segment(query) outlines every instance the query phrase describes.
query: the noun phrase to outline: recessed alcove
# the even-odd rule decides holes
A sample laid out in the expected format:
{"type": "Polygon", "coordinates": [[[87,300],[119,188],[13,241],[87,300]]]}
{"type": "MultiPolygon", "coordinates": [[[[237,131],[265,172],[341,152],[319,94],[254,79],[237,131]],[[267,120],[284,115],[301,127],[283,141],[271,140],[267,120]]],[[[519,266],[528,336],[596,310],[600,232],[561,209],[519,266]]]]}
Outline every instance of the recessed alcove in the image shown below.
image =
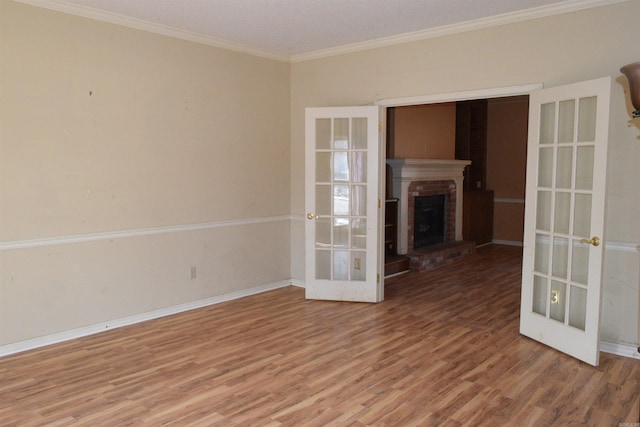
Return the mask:
{"type": "Polygon", "coordinates": [[[398,225],[397,230],[398,254],[410,256],[410,269],[422,271],[435,266],[440,262],[445,262],[460,254],[472,252],[475,244],[462,241],[462,213],[463,203],[462,192],[463,174],[464,168],[471,162],[464,160],[407,159],[387,159],[387,163],[391,168],[392,196],[398,199],[398,225]],[[414,249],[415,204],[416,197],[428,197],[431,196],[444,196],[444,231],[442,241],[414,249]]]}

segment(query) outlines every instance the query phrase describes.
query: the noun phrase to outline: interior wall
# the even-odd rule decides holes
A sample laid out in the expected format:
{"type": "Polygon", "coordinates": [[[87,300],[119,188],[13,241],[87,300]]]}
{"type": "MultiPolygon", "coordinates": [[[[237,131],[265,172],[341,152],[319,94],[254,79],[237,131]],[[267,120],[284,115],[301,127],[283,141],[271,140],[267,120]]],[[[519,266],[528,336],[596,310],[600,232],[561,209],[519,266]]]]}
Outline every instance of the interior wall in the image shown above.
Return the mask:
{"type": "Polygon", "coordinates": [[[455,142],[456,108],[455,103],[441,103],[435,104],[395,107],[395,114],[394,139],[392,158],[435,159],[455,159],[455,142]]]}
{"type": "Polygon", "coordinates": [[[528,96],[489,99],[487,107],[487,188],[494,191],[494,240],[511,244],[522,244],[524,225],[524,210],[528,120],[528,96]]]}
{"type": "Polygon", "coordinates": [[[621,66],[638,60],[637,41],[640,37],[640,7],[637,1],[627,1],[605,6],[403,44],[325,58],[294,63],[291,72],[291,207],[296,219],[292,224],[292,277],[304,282],[304,107],[359,105],[370,104],[378,100],[537,83],[549,87],[611,75],[614,82],[611,107],[608,194],[606,227],[607,241],[603,293],[603,340],[638,346],[640,339],[640,319],[638,315],[640,258],[637,248],[640,242],[640,194],[637,190],[640,172],[636,164],[640,154],[640,129],[636,126],[629,126],[630,108],[624,94],[626,81],[618,70],[621,66]]]}
{"type": "Polygon", "coordinates": [[[290,211],[289,104],[290,64],[260,58],[9,1],[0,1],[0,220],[0,345],[16,342],[215,296],[285,281],[290,279],[289,248],[290,211]]]}

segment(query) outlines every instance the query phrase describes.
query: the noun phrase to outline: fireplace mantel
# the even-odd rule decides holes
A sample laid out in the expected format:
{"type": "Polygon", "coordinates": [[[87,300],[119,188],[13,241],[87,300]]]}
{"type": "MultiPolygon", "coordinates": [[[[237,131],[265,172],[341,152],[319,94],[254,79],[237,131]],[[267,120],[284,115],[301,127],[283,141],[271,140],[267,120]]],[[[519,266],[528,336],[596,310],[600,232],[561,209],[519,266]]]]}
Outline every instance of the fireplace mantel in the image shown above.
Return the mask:
{"type": "Polygon", "coordinates": [[[405,255],[408,251],[408,203],[410,195],[408,190],[411,183],[421,181],[432,181],[451,180],[455,182],[456,188],[455,240],[462,240],[463,185],[464,173],[464,168],[472,162],[468,160],[415,159],[387,159],[386,163],[391,167],[393,185],[392,196],[399,199],[398,252],[405,255]]]}
{"type": "Polygon", "coordinates": [[[438,180],[451,179],[454,177],[463,177],[463,171],[466,166],[472,163],[468,160],[452,160],[430,159],[387,159],[386,163],[390,165],[392,169],[394,179],[399,178],[403,180],[417,181],[426,180],[438,180]]]}

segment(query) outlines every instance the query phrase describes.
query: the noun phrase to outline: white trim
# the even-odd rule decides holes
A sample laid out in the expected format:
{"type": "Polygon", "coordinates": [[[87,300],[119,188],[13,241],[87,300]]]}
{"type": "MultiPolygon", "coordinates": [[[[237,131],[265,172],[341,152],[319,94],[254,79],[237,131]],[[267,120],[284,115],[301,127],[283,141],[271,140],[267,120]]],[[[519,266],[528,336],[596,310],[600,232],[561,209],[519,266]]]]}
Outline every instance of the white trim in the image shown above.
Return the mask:
{"type": "Polygon", "coordinates": [[[491,243],[496,244],[504,245],[521,247],[523,246],[523,242],[519,241],[501,240],[499,239],[493,239],[491,243]]]}
{"type": "Polygon", "coordinates": [[[402,271],[388,275],[385,275],[384,278],[387,279],[402,275],[406,274],[410,272],[410,270],[406,270],[402,271]]]}
{"type": "Polygon", "coordinates": [[[292,286],[294,286],[302,288],[306,288],[306,282],[303,280],[295,279],[291,279],[290,282],[292,286]]]}
{"type": "Polygon", "coordinates": [[[448,25],[387,37],[320,50],[291,56],[291,62],[301,62],[378,48],[396,45],[482,29],[550,16],[618,3],[628,0],[569,0],[564,2],[533,8],[521,11],[511,12],[474,20],[448,25]]]}
{"type": "Polygon", "coordinates": [[[181,232],[195,231],[214,228],[220,228],[281,221],[290,220],[292,216],[277,216],[275,217],[253,218],[238,220],[219,221],[206,223],[149,228],[128,230],[65,236],[59,236],[46,238],[0,242],[0,251],[39,247],[56,245],[69,244],[120,238],[125,238],[163,234],[181,232]]]}
{"type": "Polygon", "coordinates": [[[609,250],[621,252],[640,253],[640,242],[628,242],[610,241],[606,241],[605,246],[605,250],[609,250]]]}
{"type": "Polygon", "coordinates": [[[273,60],[284,62],[289,62],[289,56],[279,54],[251,46],[214,37],[182,30],[172,27],[110,12],[76,4],[66,2],[62,0],[14,0],[18,2],[78,16],[98,21],[105,22],[139,30],[188,41],[273,60]]]}
{"type": "Polygon", "coordinates": [[[149,312],[137,314],[118,319],[52,334],[36,338],[0,346],[0,357],[54,344],[114,329],[196,309],[269,291],[292,285],[291,280],[284,280],[222,295],[186,303],[149,312]]]}
{"type": "Polygon", "coordinates": [[[636,359],[640,359],[640,347],[635,347],[630,345],[617,343],[612,343],[604,341],[600,341],[600,351],[612,354],[636,359]]]}
{"type": "Polygon", "coordinates": [[[156,23],[117,14],[60,0],[13,0],[26,4],[140,30],[202,44],[283,62],[300,62],[406,43],[455,34],[550,16],[618,3],[629,0],[569,0],[559,3],[513,12],[412,32],[304,53],[290,56],[219,38],[191,32],[156,23]]]}
{"type": "Polygon", "coordinates": [[[523,199],[507,198],[494,198],[494,203],[501,203],[520,204],[524,204],[525,202],[525,200],[523,199]]]}
{"type": "Polygon", "coordinates": [[[522,85],[482,89],[454,92],[431,94],[407,97],[382,99],[375,102],[375,104],[384,107],[393,107],[450,102],[467,100],[504,97],[530,94],[530,93],[543,88],[543,83],[532,83],[522,85]]]}

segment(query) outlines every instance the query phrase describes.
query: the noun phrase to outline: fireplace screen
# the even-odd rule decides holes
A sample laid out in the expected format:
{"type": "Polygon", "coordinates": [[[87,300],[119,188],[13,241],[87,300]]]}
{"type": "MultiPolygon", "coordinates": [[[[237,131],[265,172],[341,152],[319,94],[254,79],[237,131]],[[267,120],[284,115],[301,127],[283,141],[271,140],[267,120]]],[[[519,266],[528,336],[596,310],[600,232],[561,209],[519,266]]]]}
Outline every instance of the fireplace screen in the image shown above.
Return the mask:
{"type": "Polygon", "coordinates": [[[414,206],[414,249],[445,241],[444,240],[445,232],[445,195],[434,195],[432,196],[419,196],[415,197],[414,206]]]}

